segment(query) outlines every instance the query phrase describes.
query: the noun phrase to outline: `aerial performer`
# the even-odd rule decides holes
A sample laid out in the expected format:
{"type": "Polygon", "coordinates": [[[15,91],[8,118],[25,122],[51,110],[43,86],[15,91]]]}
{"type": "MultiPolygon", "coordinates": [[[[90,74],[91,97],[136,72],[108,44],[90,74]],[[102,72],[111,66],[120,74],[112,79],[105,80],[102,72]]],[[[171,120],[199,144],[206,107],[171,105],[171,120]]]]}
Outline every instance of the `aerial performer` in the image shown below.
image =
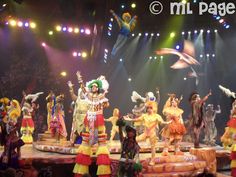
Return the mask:
{"type": "Polygon", "coordinates": [[[97,160],[96,164],[98,165],[97,174],[100,177],[110,177],[111,172],[110,165],[109,151],[106,142],[107,136],[105,132],[105,126],[104,122],[103,109],[108,107],[109,105],[108,99],[105,97],[108,91],[109,85],[104,76],[101,76],[96,79],[89,81],[85,86],[80,72],[77,72],[77,77],[81,88],[84,94],[85,99],[88,103],[88,110],[84,119],[85,132],[81,134],[83,139],[82,143],[79,147],[78,152],[76,159],[76,163],[72,172],[75,173],[75,177],[80,177],[84,174],[89,172],[89,166],[91,163],[91,157],[92,151],[91,147],[95,144],[98,143],[97,151],[96,152],[97,160]]]}
{"type": "Polygon", "coordinates": [[[38,99],[39,95],[43,94],[43,92],[39,92],[35,94],[29,94],[24,97],[23,106],[22,108],[23,116],[21,127],[20,131],[21,131],[22,136],[21,139],[26,143],[31,143],[33,142],[33,138],[32,135],[34,131],[34,123],[32,118],[32,114],[34,110],[33,109],[32,104],[38,99]]]}
{"type": "Polygon", "coordinates": [[[125,44],[129,36],[130,32],[134,30],[137,20],[137,16],[134,16],[132,19],[130,13],[127,12],[122,14],[122,18],[117,15],[113,10],[110,10],[110,11],[116,20],[120,28],[119,34],[117,38],[116,42],[112,50],[111,54],[114,56],[125,44]]]}
{"type": "Polygon", "coordinates": [[[179,104],[181,99],[178,99],[175,94],[169,94],[169,97],[165,104],[164,108],[163,109],[163,115],[165,115],[167,121],[171,121],[171,123],[167,125],[166,126],[163,131],[162,133],[162,137],[163,135],[165,139],[164,151],[163,149],[162,155],[166,156],[169,155],[168,149],[172,142],[174,144],[175,150],[174,154],[177,155],[183,155],[183,152],[181,152],[179,147],[182,140],[183,136],[186,132],[185,126],[184,126],[183,122],[182,115],[184,111],[178,107],[179,104]]]}
{"type": "Polygon", "coordinates": [[[204,98],[200,98],[200,96],[197,92],[193,92],[190,96],[189,100],[191,107],[192,112],[191,110],[190,122],[191,122],[190,124],[193,130],[193,134],[194,148],[200,148],[200,135],[201,129],[202,129],[204,125],[203,116],[203,106],[206,101],[207,101],[208,97],[212,94],[210,90],[209,92],[204,98]]]}
{"type": "Polygon", "coordinates": [[[74,107],[73,116],[71,133],[70,137],[70,141],[73,146],[74,142],[76,144],[80,144],[82,139],[81,134],[84,128],[85,128],[84,123],[84,119],[86,115],[88,108],[88,103],[85,99],[85,96],[81,88],[79,89],[77,95],[74,92],[74,87],[73,89],[74,83],[73,85],[71,81],[68,81],[68,85],[71,97],[74,103],[74,107]],[[78,141],[78,142],[76,141],[77,139],[78,141]]]}

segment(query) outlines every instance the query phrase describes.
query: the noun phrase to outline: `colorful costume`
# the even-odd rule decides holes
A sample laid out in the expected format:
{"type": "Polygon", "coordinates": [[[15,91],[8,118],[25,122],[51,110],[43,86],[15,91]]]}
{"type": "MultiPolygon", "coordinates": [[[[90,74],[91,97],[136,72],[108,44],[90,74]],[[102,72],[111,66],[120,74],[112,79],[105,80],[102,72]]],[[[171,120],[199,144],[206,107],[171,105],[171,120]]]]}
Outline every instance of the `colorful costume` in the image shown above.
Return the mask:
{"type": "Polygon", "coordinates": [[[126,120],[133,121],[142,121],[143,124],[145,128],[144,132],[135,139],[138,141],[143,141],[147,139],[149,139],[151,146],[152,155],[150,165],[154,165],[154,161],[156,152],[156,146],[158,138],[156,134],[156,126],[157,128],[159,124],[168,124],[168,122],[163,121],[162,117],[160,115],[156,114],[154,110],[155,110],[156,106],[156,102],[150,101],[149,100],[146,104],[147,113],[136,119],[132,119],[126,118],[126,120]]]}
{"type": "Polygon", "coordinates": [[[46,96],[47,106],[47,122],[48,132],[50,132],[50,123],[52,120],[52,115],[53,107],[55,107],[56,102],[54,93],[52,92],[51,91],[47,97],[46,96]]]}
{"type": "Polygon", "coordinates": [[[165,146],[162,154],[164,155],[168,155],[168,148],[173,141],[175,148],[175,153],[176,155],[180,155],[184,154],[180,151],[179,146],[179,144],[182,140],[183,135],[186,133],[186,130],[183,123],[182,116],[182,115],[184,111],[182,109],[178,108],[179,100],[180,99],[176,98],[175,94],[171,94],[165,105],[163,110],[163,114],[166,116],[166,120],[169,121],[171,121],[171,123],[166,126],[163,130],[162,135],[165,139],[165,146]]]}
{"type": "Polygon", "coordinates": [[[111,54],[114,55],[116,54],[118,50],[119,50],[123,47],[127,40],[130,33],[134,28],[136,23],[137,16],[134,16],[131,20],[131,15],[128,13],[123,13],[122,18],[122,20],[117,14],[116,15],[112,9],[111,11],[110,11],[116,20],[120,28],[120,31],[116,42],[112,50],[111,54]]]}
{"type": "Polygon", "coordinates": [[[32,117],[32,115],[33,109],[31,104],[36,101],[39,96],[40,95],[44,93],[42,92],[41,92],[34,94],[30,94],[26,96],[25,95],[23,106],[22,108],[23,116],[21,127],[20,132],[21,130],[22,136],[22,140],[26,143],[31,143],[33,142],[33,138],[32,135],[34,131],[34,123],[32,117]]]}
{"type": "Polygon", "coordinates": [[[216,114],[222,113],[221,112],[221,110],[219,105],[218,104],[218,109],[216,110],[214,110],[214,106],[212,104],[208,104],[207,108],[206,106],[206,111],[204,115],[205,127],[205,137],[203,141],[208,145],[210,145],[214,146],[215,144],[216,139],[215,139],[217,135],[217,131],[214,120],[215,122],[216,114]]]}
{"type": "Polygon", "coordinates": [[[204,103],[208,98],[211,94],[211,92],[209,92],[209,94],[202,99],[200,97],[198,93],[194,92],[195,93],[192,93],[189,100],[191,105],[192,110],[191,115],[191,125],[193,129],[194,135],[193,137],[194,141],[194,146],[195,148],[199,148],[200,147],[199,142],[200,144],[200,138],[199,140],[200,132],[201,130],[204,125],[203,118],[203,105],[204,103]]]}
{"type": "Polygon", "coordinates": [[[53,112],[51,124],[50,122],[50,128],[52,135],[52,136],[56,136],[58,142],[62,136],[64,138],[66,139],[67,135],[67,132],[64,119],[65,119],[64,109],[63,105],[64,97],[64,95],[62,94],[56,97],[56,104],[53,112]]]}
{"type": "Polygon", "coordinates": [[[103,113],[103,109],[109,106],[108,100],[105,96],[108,88],[108,84],[103,76],[102,81],[100,76],[99,79],[93,80],[87,83],[85,88],[83,83],[82,78],[79,72],[77,72],[77,76],[82,90],[85,95],[85,99],[88,103],[88,110],[84,119],[85,131],[82,135],[83,141],[78,150],[78,154],[76,158],[76,163],[73,171],[76,177],[81,177],[83,173],[88,173],[89,168],[88,168],[91,163],[91,152],[92,154],[91,147],[92,145],[98,142],[98,146],[96,154],[97,156],[97,163],[98,167],[97,171],[97,175],[101,177],[109,177],[111,173],[109,155],[109,151],[106,145],[106,141],[107,135],[105,134],[105,130],[103,113]],[[107,86],[106,88],[103,86],[107,86]]]}
{"type": "Polygon", "coordinates": [[[13,100],[11,101],[10,102],[10,106],[7,107],[7,112],[8,118],[7,122],[12,122],[15,126],[17,123],[17,121],[21,114],[21,110],[19,102],[17,100],[13,100]]]}
{"type": "Polygon", "coordinates": [[[71,133],[70,138],[71,144],[74,144],[77,136],[80,136],[81,133],[85,127],[84,124],[84,119],[86,115],[86,113],[88,109],[88,103],[85,99],[84,95],[81,88],[78,91],[78,97],[74,92],[73,85],[69,80],[68,84],[70,91],[71,97],[74,103],[75,103],[74,108],[73,117],[71,133]]]}

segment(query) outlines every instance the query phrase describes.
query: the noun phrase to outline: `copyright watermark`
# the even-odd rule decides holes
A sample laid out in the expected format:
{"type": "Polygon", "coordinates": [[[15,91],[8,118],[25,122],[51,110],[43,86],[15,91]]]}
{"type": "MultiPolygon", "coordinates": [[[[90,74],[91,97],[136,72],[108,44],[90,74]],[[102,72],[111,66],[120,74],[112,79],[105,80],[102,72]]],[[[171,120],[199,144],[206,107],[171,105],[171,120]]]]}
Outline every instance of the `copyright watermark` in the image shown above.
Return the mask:
{"type": "MultiPolygon", "coordinates": [[[[198,5],[198,12],[194,12],[192,6],[193,4],[189,2],[184,3],[182,2],[170,2],[169,6],[170,14],[173,15],[189,15],[195,13],[202,15],[206,14],[206,13],[214,15],[221,15],[219,16],[231,15],[235,13],[236,9],[236,7],[234,3],[232,2],[222,2],[217,4],[216,2],[212,2],[208,3],[204,2],[200,2],[196,5],[198,5]]],[[[150,12],[155,15],[156,15],[160,14],[163,10],[164,9],[163,4],[159,1],[154,1],[150,3],[149,8],[150,12]]]]}
{"type": "Polygon", "coordinates": [[[162,3],[161,3],[158,1],[152,1],[154,2],[150,3],[149,8],[150,12],[155,15],[156,15],[160,14],[163,10],[163,7],[162,3]]]}

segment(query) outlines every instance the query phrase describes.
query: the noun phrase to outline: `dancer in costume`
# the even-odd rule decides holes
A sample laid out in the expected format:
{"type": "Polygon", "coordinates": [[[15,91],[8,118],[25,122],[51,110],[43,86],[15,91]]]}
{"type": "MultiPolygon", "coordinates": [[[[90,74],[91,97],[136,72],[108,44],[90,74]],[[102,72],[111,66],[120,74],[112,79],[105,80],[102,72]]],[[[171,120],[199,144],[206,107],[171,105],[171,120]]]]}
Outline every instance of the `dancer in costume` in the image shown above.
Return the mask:
{"type": "Polygon", "coordinates": [[[1,133],[5,134],[3,135],[1,140],[4,146],[4,150],[0,158],[0,168],[1,170],[5,170],[10,167],[16,169],[20,168],[19,163],[20,165],[19,160],[21,156],[21,151],[20,149],[24,144],[23,140],[18,137],[17,133],[17,129],[16,124],[12,123],[14,122],[9,122],[7,127],[7,131],[1,133]]]}
{"type": "Polygon", "coordinates": [[[17,124],[17,121],[21,114],[21,110],[20,105],[18,101],[13,99],[13,100],[10,101],[10,106],[7,107],[7,114],[8,118],[7,120],[8,124],[10,122],[12,122],[14,126],[15,125],[17,124]]]}
{"type": "Polygon", "coordinates": [[[130,177],[137,177],[139,172],[142,170],[142,167],[140,163],[139,162],[139,153],[140,147],[137,142],[136,139],[136,129],[130,126],[129,125],[125,127],[126,133],[126,137],[124,137],[123,133],[122,128],[125,124],[126,123],[122,120],[124,119],[118,119],[117,124],[119,127],[119,134],[121,145],[121,156],[119,164],[118,173],[118,177],[125,177],[123,176],[130,177]]]}
{"type": "Polygon", "coordinates": [[[72,126],[70,138],[70,141],[72,145],[75,143],[76,139],[79,139],[79,145],[81,142],[81,137],[80,135],[83,130],[85,126],[84,125],[84,119],[86,115],[86,113],[88,109],[88,103],[85,99],[85,97],[83,93],[81,88],[79,89],[78,90],[78,95],[79,96],[75,95],[73,87],[74,86],[71,81],[68,81],[68,84],[71,97],[74,103],[74,107],[73,116],[72,126]]]}
{"type": "Polygon", "coordinates": [[[59,143],[60,139],[66,139],[67,135],[67,132],[65,124],[65,118],[63,102],[64,100],[64,94],[61,94],[56,97],[56,104],[54,108],[52,109],[54,109],[52,117],[52,120],[50,124],[50,129],[53,137],[56,137],[56,139],[59,143]]]}
{"type": "Polygon", "coordinates": [[[76,163],[73,171],[76,177],[81,177],[83,173],[88,173],[89,169],[88,167],[91,163],[91,146],[98,142],[97,153],[96,151],[97,159],[97,166],[98,164],[97,175],[100,177],[109,177],[111,173],[110,165],[109,152],[108,147],[107,149],[106,142],[107,136],[105,133],[104,118],[103,113],[103,109],[109,106],[108,100],[105,96],[109,85],[104,76],[98,78],[87,83],[85,88],[80,72],[77,72],[77,76],[82,90],[85,96],[85,98],[88,102],[88,110],[84,119],[85,131],[86,132],[82,133],[83,141],[78,150],[78,154],[76,158],[76,163]]]}
{"type": "Polygon", "coordinates": [[[200,144],[199,146],[200,140],[199,138],[201,130],[202,129],[204,125],[203,116],[203,105],[211,94],[211,90],[202,100],[197,92],[193,92],[190,96],[189,101],[191,105],[192,112],[191,113],[191,125],[193,129],[193,134],[194,134],[193,138],[194,144],[194,148],[200,148],[200,144]]]}
{"type": "Polygon", "coordinates": [[[179,144],[182,140],[183,136],[186,132],[186,130],[183,123],[182,115],[184,111],[178,107],[179,104],[181,99],[178,99],[175,94],[169,94],[169,97],[165,104],[163,111],[163,113],[166,117],[167,122],[168,121],[173,121],[169,124],[163,129],[162,136],[164,136],[165,140],[165,144],[164,149],[162,153],[163,156],[169,155],[168,150],[169,147],[171,143],[174,143],[175,149],[175,155],[183,155],[183,152],[180,151],[179,144]]]}
{"type": "Polygon", "coordinates": [[[52,121],[53,109],[54,108],[56,103],[56,99],[55,95],[51,90],[50,92],[46,98],[47,104],[47,122],[48,132],[50,132],[50,122],[52,121]]]}
{"type": "Polygon", "coordinates": [[[125,44],[131,31],[133,31],[136,24],[137,18],[137,16],[134,16],[132,19],[131,16],[128,12],[122,14],[122,18],[121,18],[112,10],[110,10],[110,11],[116,20],[120,28],[120,31],[118,37],[114,46],[111,53],[113,55],[115,55],[125,44]]]}
{"type": "Polygon", "coordinates": [[[208,104],[206,108],[205,115],[204,113],[205,129],[205,136],[204,140],[203,140],[205,144],[213,146],[217,145],[215,144],[217,133],[217,129],[215,125],[215,121],[214,123],[216,116],[216,114],[220,114],[221,112],[220,105],[217,106],[217,110],[214,110],[214,108],[213,104],[208,104]]]}
{"type": "Polygon", "coordinates": [[[38,92],[40,93],[26,95],[24,98],[23,107],[22,106],[23,117],[20,132],[21,130],[22,137],[21,137],[24,142],[27,143],[31,143],[33,142],[33,138],[32,135],[34,131],[34,123],[32,117],[33,108],[32,107],[32,103],[36,101],[39,96],[40,95],[44,93],[42,92],[38,92]]]}
{"type": "Polygon", "coordinates": [[[117,125],[116,124],[116,123],[119,118],[119,109],[117,108],[116,107],[113,111],[113,116],[107,119],[104,120],[107,122],[111,122],[112,124],[112,128],[110,134],[110,140],[111,142],[114,138],[116,133],[119,133],[119,130],[117,125]]]}
{"type": "Polygon", "coordinates": [[[156,102],[150,101],[149,100],[146,104],[146,107],[147,113],[143,114],[142,116],[136,119],[131,119],[127,117],[125,117],[125,120],[132,121],[142,121],[145,128],[144,133],[143,133],[136,138],[137,141],[143,141],[147,139],[149,139],[151,146],[151,151],[152,153],[151,158],[150,165],[154,165],[156,163],[154,163],[156,152],[156,146],[158,138],[157,139],[156,130],[156,126],[157,128],[159,124],[168,124],[171,122],[165,122],[160,115],[156,114],[154,110],[155,110],[156,106],[156,102]]]}

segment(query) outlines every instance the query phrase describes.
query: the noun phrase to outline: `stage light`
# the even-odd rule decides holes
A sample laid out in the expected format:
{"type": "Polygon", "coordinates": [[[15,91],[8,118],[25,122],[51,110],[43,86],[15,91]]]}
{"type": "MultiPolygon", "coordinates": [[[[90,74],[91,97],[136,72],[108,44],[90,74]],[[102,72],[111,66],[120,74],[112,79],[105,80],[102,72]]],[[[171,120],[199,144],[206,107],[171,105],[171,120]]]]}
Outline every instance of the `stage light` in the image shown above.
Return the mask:
{"type": "Polygon", "coordinates": [[[132,34],[133,38],[135,35],[133,32],[132,34]]]}
{"type": "Polygon", "coordinates": [[[4,3],[2,6],[3,8],[7,6],[8,5],[4,3]]]}
{"type": "Polygon", "coordinates": [[[111,18],[110,21],[113,22],[114,20],[115,19],[111,18]]]}
{"type": "Polygon", "coordinates": [[[35,27],[36,29],[36,23],[32,22],[30,22],[30,27],[34,29],[35,27]]]}
{"type": "Polygon", "coordinates": [[[73,32],[73,28],[71,27],[69,27],[68,30],[69,33],[73,32]]]}
{"type": "Polygon", "coordinates": [[[207,54],[205,55],[208,57],[211,55],[207,54]]]}
{"type": "Polygon", "coordinates": [[[160,36],[159,32],[158,34],[157,32],[157,36],[160,36]]]}
{"type": "Polygon", "coordinates": [[[79,33],[79,28],[74,28],[74,33],[79,33]]]}
{"type": "Polygon", "coordinates": [[[225,27],[226,29],[230,28],[230,25],[226,25],[225,27]]]}
{"type": "Polygon", "coordinates": [[[152,57],[152,56],[150,56],[149,58],[151,61],[152,57]]]}
{"type": "Polygon", "coordinates": [[[154,33],[151,33],[151,36],[154,36],[154,33]]]}
{"type": "Polygon", "coordinates": [[[201,29],[200,32],[203,33],[204,31],[205,30],[201,29]]]}
{"type": "Polygon", "coordinates": [[[208,35],[210,32],[210,30],[207,30],[208,35]]]}
{"type": "Polygon", "coordinates": [[[44,42],[43,42],[40,44],[44,47],[46,47],[46,43],[44,42]]]}
{"type": "Polygon", "coordinates": [[[201,53],[200,58],[203,58],[203,55],[201,53]]]}
{"type": "Polygon", "coordinates": [[[224,21],[224,19],[222,19],[218,21],[220,22],[218,23],[223,23],[224,21]]]}
{"type": "Polygon", "coordinates": [[[215,56],[215,54],[212,54],[213,59],[215,56]]]}
{"type": "Polygon", "coordinates": [[[159,58],[163,59],[165,57],[162,56],[159,58]]]}
{"type": "Polygon", "coordinates": [[[20,27],[24,26],[23,25],[23,22],[19,21],[18,21],[17,25],[20,27]]]}
{"type": "Polygon", "coordinates": [[[156,60],[157,58],[155,55],[154,59],[156,60]]]}
{"type": "Polygon", "coordinates": [[[121,8],[124,9],[125,7],[125,5],[121,5],[121,8]]]}
{"type": "Polygon", "coordinates": [[[48,33],[49,35],[53,35],[53,31],[50,30],[48,33]]]}
{"type": "Polygon", "coordinates": [[[25,27],[29,27],[29,23],[27,22],[25,22],[24,25],[25,27]]]}
{"type": "Polygon", "coordinates": [[[91,33],[90,29],[85,29],[85,34],[90,35],[91,33]]]}
{"type": "Polygon", "coordinates": [[[188,34],[191,34],[191,31],[188,31],[188,34]]]}
{"type": "Polygon", "coordinates": [[[16,21],[14,20],[10,20],[10,25],[12,26],[16,26],[16,21]]]}
{"type": "Polygon", "coordinates": [[[83,57],[81,58],[86,58],[87,57],[87,53],[86,52],[82,52],[81,56],[83,57]]]}
{"type": "Polygon", "coordinates": [[[185,78],[184,76],[183,80],[187,80],[186,76],[185,78]]]}
{"type": "Polygon", "coordinates": [[[145,33],[145,36],[148,36],[148,33],[145,33]]]}
{"type": "Polygon", "coordinates": [[[131,8],[136,8],[136,4],[134,3],[132,3],[131,6],[131,8]]]}
{"type": "Polygon", "coordinates": [[[124,61],[122,60],[124,59],[120,58],[120,62],[124,61]]]}
{"type": "Polygon", "coordinates": [[[75,58],[77,56],[77,52],[73,52],[72,54],[75,58]]]}
{"type": "Polygon", "coordinates": [[[197,30],[195,30],[194,33],[197,34],[197,30]]]}
{"type": "Polygon", "coordinates": [[[176,45],[175,49],[176,48],[178,51],[180,49],[180,45],[176,45]]]}
{"type": "Polygon", "coordinates": [[[197,0],[194,0],[193,3],[197,3],[197,0]]]}
{"type": "Polygon", "coordinates": [[[63,27],[62,30],[63,31],[65,32],[67,29],[66,27],[63,27]]]}
{"type": "Polygon", "coordinates": [[[130,82],[133,80],[129,77],[128,80],[130,82]]]}
{"type": "Polygon", "coordinates": [[[216,20],[220,20],[221,17],[220,16],[216,16],[216,20]]]}
{"type": "Polygon", "coordinates": [[[56,31],[61,31],[62,29],[62,27],[58,25],[56,27],[56,31]]]}
{"type": "Polygon", "coordinates": [[[79,52],[76,54],[80,57],[82,54],[79,52]]]}
{"type": "Polygon", "coordinates": [[[140,36],[143,34],[139,33],[139,37],[140,36]]]}
{"type": "Polygon", "coordinates": [[[186,32],[182,32],[182,35],[186,34],[184,33],[186,32]]]}
{"type": "Polygon", "coordinates": [[[66,77],[67,76],[67,72],[63,71],[59,74],[63,77],[66,77]]]}
{"type": "Polygon", "coordinates": [[[170,35],[171,38],[174,38],[175,37],[175,33],[173,32],[171,32],[170,35]]]}
{"type": "Polygon", "coordinates": [[[188,2],[185,0],[180,1],[184,4],[186,4],[188,2]]]}
{"type": "Polygon", "coordinates": [[[80,32],[83,33],[86,31],[83,29],[81,29],[80,32]]]}
{"type": "Polygon", "coordinates": [[[108,53],[108,49],[103,50],[107,53],[108,53]]]}
{"type": "Polygon", "coordinates": [[[219,30],[214,30],[215,33],[219,32],[217,31],[219,30]]]}

